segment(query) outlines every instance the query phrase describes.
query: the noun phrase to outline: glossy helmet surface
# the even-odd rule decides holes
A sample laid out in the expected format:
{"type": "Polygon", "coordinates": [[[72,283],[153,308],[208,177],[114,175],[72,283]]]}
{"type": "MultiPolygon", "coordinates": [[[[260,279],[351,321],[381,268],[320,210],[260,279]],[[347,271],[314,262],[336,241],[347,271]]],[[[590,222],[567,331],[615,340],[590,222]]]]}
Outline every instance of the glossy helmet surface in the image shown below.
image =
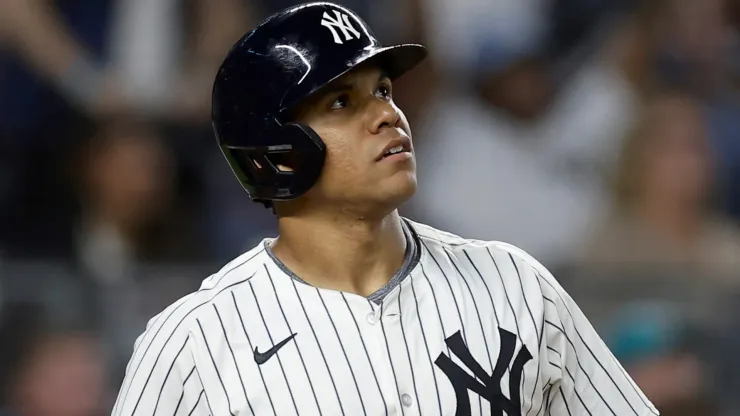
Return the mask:
{"type": "Polygon", "coordinates": [[[365,22],[352,11],[342,6],[326,2],[315,2],[289,8],[271,16],[237,42],[228,53],[217,73],[212,92],[212,124],[220,147],[227,161],[252,200],[270,205],[269,201],[294,199],[309,190],[317,180],[323,167],[326,150],[323,141],[310,127],[289,121],[288,115],[297,105],[327,84],[365,62],[372,60],[385,70],[391,79],[397,78],[426,58],[426,49],[420,45],[408,44],[382,47],[365,22]],[[277,165],[289,166],[290,170],[280,170],[277,165]]]}

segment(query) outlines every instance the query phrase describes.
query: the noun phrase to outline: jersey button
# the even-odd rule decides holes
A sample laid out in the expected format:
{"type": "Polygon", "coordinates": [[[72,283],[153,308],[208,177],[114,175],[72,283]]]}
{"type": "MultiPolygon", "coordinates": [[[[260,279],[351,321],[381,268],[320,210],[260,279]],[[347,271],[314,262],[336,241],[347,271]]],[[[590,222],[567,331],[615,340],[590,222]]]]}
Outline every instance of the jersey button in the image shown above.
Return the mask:
{"type": "Polygon", "coordinates": [[[401,397],[401,399],[403,406],[407,407],[411,406],[412,402],[412,400],[411,396],[407,394],[403,394],[401,397]]]}
{"type": "Polygon", "coordinates": [[[368,313],[368,314],[366,318],[368,323],[369,323],[372,325],[376,324],[378,319],[375,314],[375,313],[372,312],[368,313]]]}

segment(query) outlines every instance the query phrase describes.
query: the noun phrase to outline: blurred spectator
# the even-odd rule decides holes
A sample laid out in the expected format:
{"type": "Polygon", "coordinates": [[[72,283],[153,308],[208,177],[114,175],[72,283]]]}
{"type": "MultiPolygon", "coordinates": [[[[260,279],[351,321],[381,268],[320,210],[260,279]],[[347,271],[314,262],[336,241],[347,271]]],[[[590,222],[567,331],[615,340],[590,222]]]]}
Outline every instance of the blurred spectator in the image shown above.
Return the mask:
{"type": "MultiPolygon", "coordinates": [[[[475,60],[467,62],[470,78],[460,77],[449,80],[436,95],[422,126],[415,129],[417,156],[420,174],[419,191],[409,207],[414,217],[461,234],[477,238],[509,241],[551,263],[565,260],[592,220],[608,202],[603,178],[613,167],[620,140],[634,121],[654,73],[650,66],[656,43],[653,27],[660,13],[654,2],[640,2],[637,7],[609,21],[608,29],[593,36],[598,48],[580,69],[565,77],[556,70],[556,61],[547,53],[541,27],[503,26],[514,31],[531,29],[533,37],[527,48],[510,44],[511,39],[496,32],[470,40],[476,47],[475,60]]],[[[542,11],[536,2],[516,6],[538,15],[542,11]]]]}
{"type": "Polygon", "coordinates": [[[623,309],[612,324],[606,340],[615,355],[647,396],[660,411],[661,415],[672,416],[687,415],[706,416],[719,415],[719,407],[714,396],[713,374],[707,363],[707,337],[693,328],[682,315],[672,308],[659,303],[644,304],[630,303],[624,305],[623,309]]]}
{"type": "Polygon", "coordinates": [[[557,99],[546,116],[541,122],[540,130],[547,138],[548,155],[579,179],[582,184],[601,189],[603,178],[614,169],[622,138],[631,130],[641,111],[644,98],[652,89],[657,81],[657,74],[653,62],[658,53],[659,41],[655,27],[664,14],[663,1],[640,0],[630,7],[624,7],[606,15],[599,20],[601,31],[595,31],[579,50],[575,51],[558,69],[558,76],[561,83],[557,99]],[[572,64],[569,60],[579,64],[571,69],[572,64]]]}
{"type": "Polygon", "coordinates": [[[728,400],[712,396],[728,392],[720,383],[711,383],[719,373],[729,380],[724,367],[729,364],[721,353],[729,344],[722,341],[727,330],[727,318],[734,315],[736,299],[731,296],[740,288],[740,235],[733,225],[710,210],[715,168],[703,108],[695,97],[681,90],[669,89],[656,94],[648,99],[642,118],[624,143],[614,181],[615,207],[584,241],[576,261],[577,271],[568,274],[568,287],[598,328],[606,332],[613,351],[664,415],[714,415],[727,406],[728,400]],[[636,304],[637,300],[647,300],[653,305],[647,308],[636,304]]]}
{"type": "Polygon", "coordinates": [[[580,260],[585,266],[629,270],[644,268],[680,269],[722,279],[718,283],[736,286],[740,281],[740,235],[733,225],[709,211],[714,180],[714,165],[702,109],[693,97],[679,92],[669,92],[657,96],[646,110],[643,120],[625,143],[616,179],[616,210],[585,242],[580,260]]]}
{"type": "Polygon", "coordinates": [[[2,365],[0,369],[2,380],[2,414],[10,416],[101,416],[108,413],[111,397],[100,342],[86,331],[68,330],[51,323],[41,310],[32,305],[14,305],[4,310],[0,331],[2,342],[2,365]]]}
{"type": "MultiPolygon", "coordinates": [[[[78,138],[86,136],[100,117],[130,113],[144,114],[175,125],[208,126],[211,84],[213,75],[225,52],[250,24],[251,12],[243,0],[11,0],[0,2],[0,168],[0,250],[13,257],[51,256],[58,255],[59,248],[70,245],[63,236],[75,206],[60,174],[78,138]],[[39,241],[38,245],[24,245],[24,241],[39,241]],[[39,208],[53,206],[55,210],[39,208]]],[[[178,148],[182,157],[199,153],[203,146],[195,146],[190,142],[178,148]]],[[[204,143],[202,134],[196,140],[204,143]]]]}
{"type": "Polygon", "coordinates": [[[737,19],[737,2],[733,0],[710,0],[698,2],[683,0],[673,0],[668,3],[666,15],[658,29],[661,40],[661,53],[657,60],[664,82],[692,89],[707,110],[707,117],[717,164],[717,190],[720,194],[722,207],[737,220],[740,216],[740,143],[737,136],[740,129],[740,96],[737,89],[738,59],[740,55],[737,19]]]}
{"type": "MultiPolygon", "coordinates": [[[[188,243],[179,235],[173,236],[153,228],[159,222],[177,220],[171,216],[169,209],[174,202],[174,159],[168,148],[152,125],[124,120],[104,125],[100,133],[92,137],[83,151],[79,171],[80,187],[84,210],[76,228],[77,258],[86,269],[107,280],[125,271],[131,262],[154,259],[166,255],[165,251],[172,250],[172,243],[188,243]]],[[[185,231],[188,227],[173,227],[169,230],[185,231]]],[[[181,253],[180,258],[184,258],[186,253],[181,253]]]]}
{"type": "Polygon", "coordinates": [[[574,230],[591,209],[591,203],[587,190],[578,186],[548,158],[545,137],[538,137],[531,119],[545,108],[550,98],[548,92],[541,90],[547,81],[542,78],[543,71],[535,60],[511,68],[501,75],[495,74],[467,96],[468,91],[452,86],[439,92],[423,123],[414,129],[419,176],[419,189],[407,208],[411,217],[471,238],[502,240],[510,242],[549,261],[561,255],[558,251],[566,245],[574,230]]]}

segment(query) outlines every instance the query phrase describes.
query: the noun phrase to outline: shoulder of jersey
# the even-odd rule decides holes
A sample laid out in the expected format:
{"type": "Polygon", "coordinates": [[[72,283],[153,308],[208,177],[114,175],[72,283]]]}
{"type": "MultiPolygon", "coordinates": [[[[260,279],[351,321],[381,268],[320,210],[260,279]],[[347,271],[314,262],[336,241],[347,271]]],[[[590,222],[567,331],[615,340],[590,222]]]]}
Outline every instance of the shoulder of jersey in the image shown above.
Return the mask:
{"type": "Polygon", "coordinates": [[[264,241],[260,243],[247,252],[237,257],[225,265],[217,272],[213,274],[204,280],[199,288],[199,292],[212,289],[228,286],[251,276],[255,274],[269,258],[265,250],[264,241]]]}
{"type": "Polygon", "coordinates": [[[487,241],[475,239],[467,239],[449,232],[442,231],[431,226],[406,219],[421,240],[423,245],[428,249],[441,249],[451,253],[455,254],[463,250],[468,251],[489,250],[493,254],[504,254],[511,255],[534,269],[544,276],[550,277],[549,271],[537,260],[531,255],[524,250],[512,244],[495,240],[487,241]]]}
{"type": "Polygon", "coordinates": [[[249,251],[239,256],[225,265],[221,269],[204,280],[198,290],[183,297],[168,306],[158,314],[151,318],[147,326],[147,331],[161,319],[169,321],[188,321],[178,327],[183,330],[187,330],[188,326],[198,317],[198,310],[210,303],[220,292],[258,276],[258,272],[264,263],[266,255],[263,242],[249,251]]]}

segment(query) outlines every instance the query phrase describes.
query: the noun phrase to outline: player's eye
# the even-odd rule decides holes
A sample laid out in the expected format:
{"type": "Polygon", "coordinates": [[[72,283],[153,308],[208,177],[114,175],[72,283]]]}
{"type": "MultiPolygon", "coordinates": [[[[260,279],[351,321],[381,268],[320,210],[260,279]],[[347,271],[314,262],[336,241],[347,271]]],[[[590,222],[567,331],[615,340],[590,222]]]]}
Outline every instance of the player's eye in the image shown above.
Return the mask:
{"type": "Polygon", "coordinates": [[[378,88],[376,92],[376,95],[381,98],[386,100],[391,98],[391,86],[386,83],[382,83],[378,88]]]}
{"type": "Polygon", "coordinates": [[[349,95],[345,94],[341,94],[337,99],[332,102],[331,107],[332,110],[337,110],[348,107],[350,102],[350,100],[349,95]]]}

